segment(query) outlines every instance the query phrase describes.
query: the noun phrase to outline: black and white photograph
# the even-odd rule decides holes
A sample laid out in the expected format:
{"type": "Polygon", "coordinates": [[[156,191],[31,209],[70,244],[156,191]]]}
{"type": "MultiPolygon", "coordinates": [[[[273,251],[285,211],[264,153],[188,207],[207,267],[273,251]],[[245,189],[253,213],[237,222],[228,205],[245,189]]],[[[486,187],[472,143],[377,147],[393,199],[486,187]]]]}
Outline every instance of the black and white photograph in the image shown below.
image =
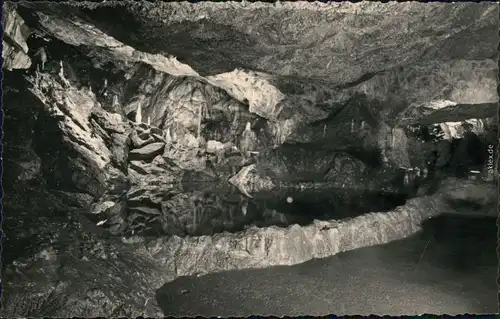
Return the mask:
{"type": "Polygon", "coordinates": [[[271,316],[498,314],[499,310],[497,238],[498,198],[499,4],[495,2],[409,2],[203,1],[163,2],[106,0],[101,2],[6,2],[2,4],[2,144],[1,317],[9,318],[228,317],[271,316]]]}

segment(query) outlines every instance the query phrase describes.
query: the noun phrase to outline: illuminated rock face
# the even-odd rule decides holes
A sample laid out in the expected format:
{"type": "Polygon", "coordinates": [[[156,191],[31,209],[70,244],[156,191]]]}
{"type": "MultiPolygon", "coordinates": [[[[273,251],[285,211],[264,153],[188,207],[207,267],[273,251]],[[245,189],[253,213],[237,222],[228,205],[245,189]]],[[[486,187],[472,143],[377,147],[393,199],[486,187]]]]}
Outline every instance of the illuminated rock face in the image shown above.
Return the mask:
{"type": "Polygon", "coordinates": [[[26,40],[30,34],[30,30],[25,24],[23,19],[19,15],[12,4],[7,3],[3,5],[3,17],[4,34],[2,44],[2,53],[3,63],[2,68],[10,71],[14,69],[28,69],[31,65],[31,60],[28,54],[28,47],[26,40]]]}
{"type": "MultiPolygon", "coordinates": [[[[360,247],[384,243],[415,233],[423,220],[453,209],[449,201],[467,201],[479,205],[490,204],[495,192],[479,179],[472,181],[448,180],[438,190],[427,187],[403,206],[344,220],[317,220],[307,225],[295,225],[289,214],[255,204],[258,192],[303,191],[310,189],[335,189],[397,193],[417,180],[411,167],[421,168],[427,145],[408,134],[408,126],[441,124],[448,138],[460,137],[453,122],[470,121],[476,134],[490,134],[498,100],[496,59],[498,6],[491,4],[350,3],[325,5],[305,3],[262,4],[214,3],[187,4],[147,2],[115,6],[82,4],[76,9],[64,4],[4,4],[4,96],[5,126],[4,199],[6,232],[26,246],[7,248],[5,280],[8,300],[2,316],[44,315],[65,317],[69,314],[80,316],[161,316],[153,294],[163,283],[182,275],[243,268],[293,264],[360,247]],[[34,53],[43,45],[49,57],[43,70],[36,70],[34,53]],[[270,225],[249,228],[260,209],[270,225]],[[129,14],[126,24],[113,19],[129,14]],[[34,279],[29,284],[20,273],[34,279]]],[[[293,206],[299,200],[288,196],[285,203],[293,206]]],[[[491,209],[473,213],[491,215],[491,209]]]]}

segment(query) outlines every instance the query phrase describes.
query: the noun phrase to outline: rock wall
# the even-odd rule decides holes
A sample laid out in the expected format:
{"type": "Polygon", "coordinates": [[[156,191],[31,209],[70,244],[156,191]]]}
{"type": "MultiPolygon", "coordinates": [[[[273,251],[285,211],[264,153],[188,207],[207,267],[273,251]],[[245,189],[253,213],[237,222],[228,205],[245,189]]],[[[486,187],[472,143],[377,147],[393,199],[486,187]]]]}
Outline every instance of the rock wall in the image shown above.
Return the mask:
{"type": "Polygon", "coordinates": [[[5,3],[3,6],[2,22],[4,30],[4,36],[2,40],[2,53],[3,63],[2,68],[6,69],[10,71],[14,69],[28,69],[31,65],[31,60],[28,54],[28,48],[26,41],[30,33],[29,28],[25,25],[24,20],[20,17],[15,8],[15,5],[11,3],[5,3]]]}

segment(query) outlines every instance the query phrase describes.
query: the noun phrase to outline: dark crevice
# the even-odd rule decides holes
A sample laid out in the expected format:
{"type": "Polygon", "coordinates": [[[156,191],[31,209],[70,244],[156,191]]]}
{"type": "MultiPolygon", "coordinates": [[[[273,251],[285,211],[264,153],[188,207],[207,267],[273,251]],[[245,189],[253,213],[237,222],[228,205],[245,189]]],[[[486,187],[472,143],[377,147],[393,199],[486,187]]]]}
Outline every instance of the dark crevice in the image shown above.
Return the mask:
{"type": "Polygon", "coordinates": [[[380,71],[378,72],[373,72],[365,74],[355,81],[340,85],[335,88],[340,89],[346,89],[354,87],[362,83],[367,81],[376,76],[380,74],[382,74],[386,71],[380,71]]]}

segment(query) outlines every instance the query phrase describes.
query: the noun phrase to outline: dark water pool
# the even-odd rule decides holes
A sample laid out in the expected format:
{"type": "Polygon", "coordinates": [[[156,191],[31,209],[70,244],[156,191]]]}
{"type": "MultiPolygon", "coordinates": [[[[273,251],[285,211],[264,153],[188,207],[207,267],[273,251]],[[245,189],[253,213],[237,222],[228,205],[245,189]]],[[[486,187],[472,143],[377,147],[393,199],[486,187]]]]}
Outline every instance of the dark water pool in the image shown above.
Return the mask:
{"type": "MultiPolygon", "coordinates": [[[[405,203],[405,194],[356,192],[333,188],[327,188],[303,190],[287,190],[283,189],[264,193],[256,194],[254,198],[249,198],[243,195],[235,188],[229,185],[222,187],[203,185],[190,185],[185,187],[182,203],[172,205],[173,209],[181,210],[194,203],[200,213],[195,226],[188,229],[188,233],[194,235],[207,235],[224,231],[240,231],[249,226],[267,227],[272,225],[285,226],[293,224],[308,225],[315,219],[324,220],[349,218],[376,211],[387,211],[405,203]]],[[[173,202],[178,199],[174,197],[173,202]]],[[[193,219],[189,219],[189,224],[193,219]]]]}
{"type": "Polygon", "coordinates": [[[498,313],[497,282],[497,228],[495,218],[469,218],[444,215],[424,223],[422,231],[414,236],[387,244],[350,251],[327,258],[309,261],[299,265],[223,272],[199,277],[183,277],[165,285],[157,292],[158,302],[167,316],[247,316],[253,314],[282,316],[287,315],[362,314],[387,314],[394,315],[432,313],[436,314],[485,313],[498,313]]]}

